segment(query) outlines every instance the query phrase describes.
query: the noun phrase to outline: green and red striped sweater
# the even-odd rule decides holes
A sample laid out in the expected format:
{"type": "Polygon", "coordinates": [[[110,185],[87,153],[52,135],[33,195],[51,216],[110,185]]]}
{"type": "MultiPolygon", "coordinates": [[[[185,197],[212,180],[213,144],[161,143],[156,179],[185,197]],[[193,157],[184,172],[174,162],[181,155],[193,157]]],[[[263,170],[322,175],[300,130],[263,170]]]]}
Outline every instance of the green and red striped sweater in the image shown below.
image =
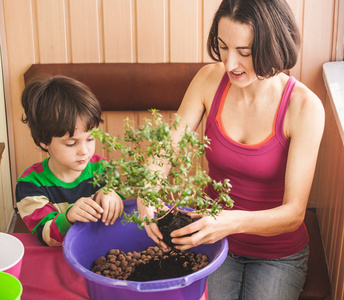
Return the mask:
{"type": "Polygon", "coordinates": [[[95,154],[87,165],[80,176],[74,182],[66,183],[57,178],[51,171],[48,166],[49,157],[42,162],[37,163],[26,169],[17,180],[16,193],[17,208],[22,218],[29,230],[36,233],[39,240],[43,243],[53,246],[61,246],[68,229],[73,225],[67,220],[66,213],[71,206],[81,197],[89,197],[93,198],[96,193],[101,187],[94,187],[92,179],[95,173],[101,172],[101,166],[100,162],[106,159],[95,154]]]}

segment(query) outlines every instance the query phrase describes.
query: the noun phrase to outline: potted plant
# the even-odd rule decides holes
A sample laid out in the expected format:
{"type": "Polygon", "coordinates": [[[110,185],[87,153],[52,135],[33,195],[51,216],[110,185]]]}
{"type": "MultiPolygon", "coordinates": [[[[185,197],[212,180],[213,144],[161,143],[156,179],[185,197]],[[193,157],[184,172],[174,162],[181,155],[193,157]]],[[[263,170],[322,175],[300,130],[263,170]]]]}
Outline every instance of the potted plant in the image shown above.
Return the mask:
{"type": "MultiPolygon", "coordinates": [[[[171,126],[163,122],[161,114],[156,110],[152,110],[152,120],[146,119],[142,126],[135,128],[130,120],[125,120],[125,131],[123,137],[114,137],[98,129],[93,131],[94,136],[99,139],[108,151],[120,151],[121,157],[116,160],[109,160],[102,165],[103,172],[94,178],[94,184],[106,182],[105,190],[115,190],[129,198],[142,197],[144,205],[156,207],[159,213],[152,219],[140,218],[137,211],[136,199],[124,200],[124,213],[121,218],[122,222],[117,222],[112,226],[106,226],[101,222],[80,223],[74,224],[67,234],[63,244],[65,258],[70,266],[84,277],[90,297],[94,299],[182,299],[199,300],[204,292],[208,275],[217,269],[227,256],[228,247],[227,240],[223,239],[211,245],[201,245],[192,249],[200,263],[200,267],[186,275],[170,276],[171,269],[177,265],[173,262],[166,269],[169,276],[162,279],[150,279],[146,282],[128,277],[120,278],[112,274],[117,273],[120,267],[124,277],[139,251],[147,257],[152,255],[153,242],[145,233],[137,228],[142,227],[144,223],[157,222],[159,226],[172,216],[186,217],[180,211],[193,208],[199,213],[215,217],[223,208],[220,204],[232,207],[232,201],[228,195],[231,187],[229,181],[221,182],[213,182],[197,161],[209,146],[209,141],[205,138],[200,142],[198,135],[186,128],[177,147],[173,142],[171,136],[172,130],[179,126],[178,116],[171,126]],[[204,194],[204,187],[208,184],[212,184],[219,194],[219,198],[214,200],[204,194]],[[172,165],[168,176],[159,171],[164,162],[172,165]],[[201,267],[204,262],[204,256],[208,256],[208,261],[205,267],[201,267]],[[101,269],[94,270],[97,261],[101,269]]],[[[163,258],[170,253],[157,257],[159,268],[164,264],[163,258]]],[[[175,255],[176,249],[171,248],[171,254],[175,255]]],[[[141,273],[148,274],[147,269],[141,273]]],[[[155,249],[157,254],[161,250],[155,249]]]]}
{"type": "Polygon", "coordinates": [[[152,119],[145,119],[143,126],[135,127],[127,117],[125,121],[125,131],[123,137],[114,137],[99,129],[93,129],[93,135],[100,140],[107,151],[121,151],[121,158],[104,162],[102,166],[103,171],[95,176],[94,181],[95,186],[101,182],[106,182],[105,190],[114,190],[130,198],[141,198],[145,206],[153,206],[159,211],[154,219],[140,218],[137,211],[129,213],[124,212],[123,218],[126,222],[135,223],[142,228],[144,223],[157,222],[164,237],[164,242],[171,247],[170,233],[174,230],[190,223],[191,219],[182,214],[185,208],[193,208],[200,214],[216,217],[224,206],[231,208],[233,203],[228,194],[231,188],[229,181],[219,182],[213,181],[199,163],[199,158],[205,153],[205,149],[209,146],[209,141],[205,136],[201,142],[197,133],[190,130],[186,127],[179,142],[176,146],[171,138],[172,129],[176,129],[180,125],[178,115],[171,126],[163,121],[162,115],[157,110],[151,109],[152,119]],[[220,196],[216,199],[212,199],[203,190],[208,184],[212,184],[220,196]],[[166,163],[170,165],[171,169],[167,177],[161,170],[161,166],[166,163]],[[171,208],[166,211],[166,206],[171,208]],[[164,219],[170,219],[167,223],[164,219]]]}

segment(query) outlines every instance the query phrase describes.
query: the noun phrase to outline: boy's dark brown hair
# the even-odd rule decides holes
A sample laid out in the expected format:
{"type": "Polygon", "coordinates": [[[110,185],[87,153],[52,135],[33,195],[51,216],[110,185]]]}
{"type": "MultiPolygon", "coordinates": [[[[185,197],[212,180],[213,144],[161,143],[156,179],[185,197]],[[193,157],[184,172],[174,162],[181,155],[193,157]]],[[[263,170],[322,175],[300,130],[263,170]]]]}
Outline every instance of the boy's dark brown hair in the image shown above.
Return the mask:
{"type": "Polygon", "coordinates": [[[254,70],[258,76],[267,78],[275,75],[281,72],[292,68],[296,64],[301,41],[300,33],[291,10],[289,6],[285,0],[223,0],[215,14],[210,30],[208,38],[207,47],[208,53],[213,60],[217,61],[221,61],[218,42],[218,24],[221,18],[229,18],[230,20],[251,26],[253,33],[253,39],[251,47],[254,70]]]}
{"type": "Polygon", "coordinates": [[[22,93],[22,104],[25,113],[22,117],[22,121],[29,126],[35,144],[40,147],[43,151],[48,151],[41,147],[40,142],[49,145],[53,137],[62,137],[68,132],[71,137],[73,136],[77,120],[79,117],[83,122],[86,130],[98,127],[103,121],[101,117],[102,112],[99,102],[89,88],[77,80],[63,76],[55,76],[51,77],[45,77],[35,79],[29,82],[22,93]]]}

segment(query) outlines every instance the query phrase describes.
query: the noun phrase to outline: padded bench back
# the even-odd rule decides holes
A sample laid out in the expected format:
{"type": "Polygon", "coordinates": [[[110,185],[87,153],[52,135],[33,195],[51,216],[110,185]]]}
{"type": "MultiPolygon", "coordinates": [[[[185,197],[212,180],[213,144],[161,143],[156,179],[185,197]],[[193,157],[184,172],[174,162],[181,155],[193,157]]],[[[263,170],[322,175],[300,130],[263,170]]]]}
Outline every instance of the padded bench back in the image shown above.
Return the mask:
{"type": "Polygon", "coordinates": [[[34,78],[39,76],[50,75],[64,75],[78,80],[87,85],[96,96],[101,104],[103,111],[145,111],[152,108],[163,110],[177,111],[186,90],[192,79],[200,68],[206,64],[202,63],[83,63],[81,64],[34,64],[25,72],[24,77],[25,83],[34,78]]]}

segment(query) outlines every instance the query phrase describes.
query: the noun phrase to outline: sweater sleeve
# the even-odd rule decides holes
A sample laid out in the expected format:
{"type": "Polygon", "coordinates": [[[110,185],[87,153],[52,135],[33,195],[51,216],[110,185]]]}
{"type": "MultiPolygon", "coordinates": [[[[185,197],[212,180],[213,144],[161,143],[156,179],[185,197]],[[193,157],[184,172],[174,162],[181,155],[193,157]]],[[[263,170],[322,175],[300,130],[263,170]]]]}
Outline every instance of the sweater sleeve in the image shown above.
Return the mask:
{"type": "Polygon", "coordinates": [[[68,210],[68,209],[73,206],[71,205],[65,212],[58,214],[51,220],[45,223],[41,235],[42,233],[42,239],[47,245],[52,246],[61,246],[65,236],[67,232],[72,225],[67,219],[66,214],[68,210]]]}
{"type": "Polygon", "coordinates": [[[30,231],[36,233],[39,240],[44,243],[50,246],[61,246],[65,235],[72,224],[66,219],[66,213],[71,206],[69,206],[59,212],[56,207],[49,202],[48,196],[44,191],[44,190],[29,182],[17,182],[16,192],[17,206],[20,215],[30,231]],[[31,195],[33,196],[26,196],[31,195]]]}

